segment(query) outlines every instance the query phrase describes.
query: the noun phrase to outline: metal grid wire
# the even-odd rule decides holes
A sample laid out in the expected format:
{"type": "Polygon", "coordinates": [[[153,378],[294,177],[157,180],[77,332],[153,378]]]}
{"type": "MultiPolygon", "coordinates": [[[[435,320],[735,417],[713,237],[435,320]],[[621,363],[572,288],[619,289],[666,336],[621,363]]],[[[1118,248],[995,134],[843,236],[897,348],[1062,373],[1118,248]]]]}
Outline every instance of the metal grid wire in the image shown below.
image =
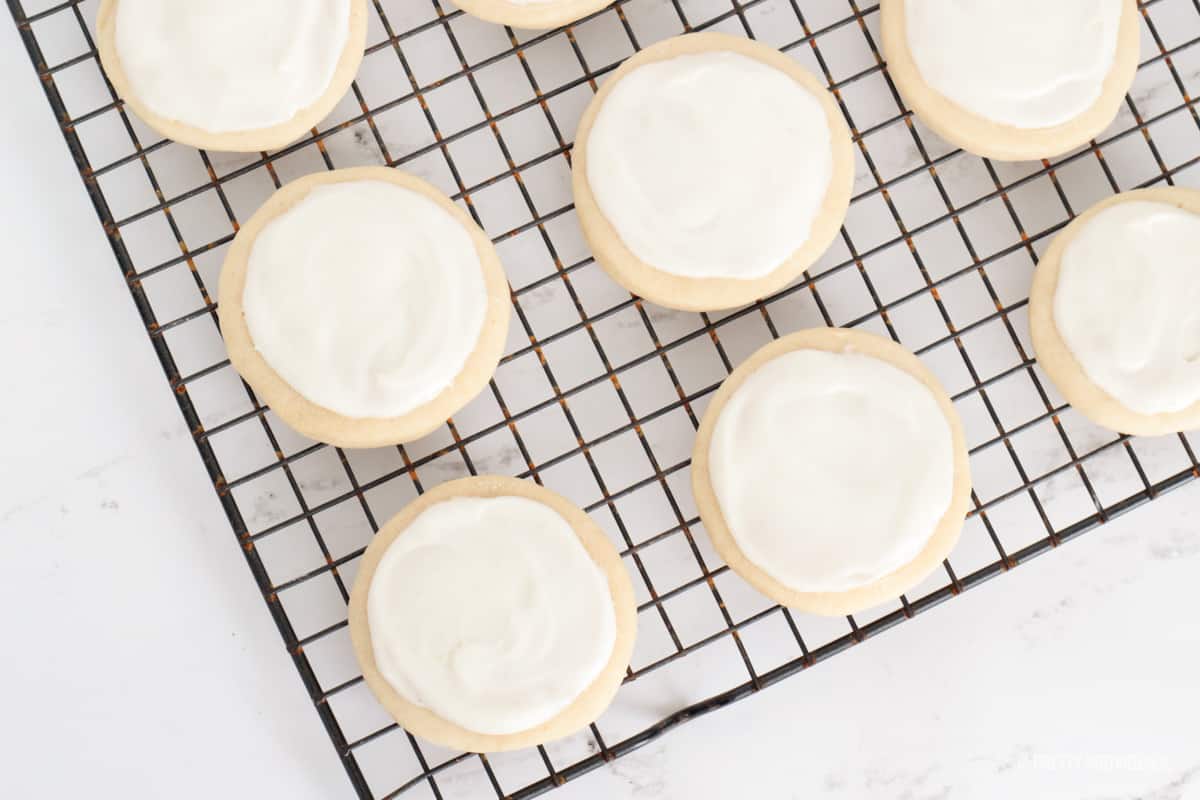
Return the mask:
{"type": "Polygon", "coordinates": [[[983,161],[950,147],[912,118],[887,74],[879,47],[878,7],[853,0],[626,0],[562,30],[531,33],[481,23],[438,0],[371,0],[370,46],[352,91],[312,135],[275,154],[237,155],[201,152],[163,140],[125,110],[101,74],[94,46],[95,1],[7,0],[163,367],[266,604],[359,797],[533,796],[619,757],[683,721],[740,699],[823,660],[1200,475],[1194,438],[1133,439],[1097,429],[1066,406],[1034,362],[1026,330],[1028,286],[1038,253],[1074,215],[1111,192],[1158,184],[1200,185],[1200,119],[1191,94],[1200,83],[1200,0],[1145,0],[1141,5],[1143,60],[1120,118],[1093,145],[1053,161],[1012,164],[983,161]],[[230,368],[219,337],[213,297],[220,261],[239,224],[280,184],[309,171],[384,163],[420,174],[453,195],[495,239],[510,276],[516,324],[491,388],[432,437],[401,447],[349,452],[303,439],[277,420],[230,368]],[[889,336],[919,353],[951,392],[967,428],[976,491],[962,542],[941,570],[905,598],[844,620],[811,618],[771,605],[737,578],[713,554],[690,497],[687,454],[710,395],[735,365],[772,338],[815,324],[860,327],[889,336]],[[621,550],[639,595],[639,640],[627,680],[611,710],[578,736],[528,751],[487,756],[454,752],[420,742],[391,722],[368,694],[349,648],[345,604],[360,554],[378,526],[419,491],[479,471],[520,475],[553,487],[589,510],[621,550]],[[790,54],[828,82],[853,129],[859,167],[854,199],[839,242],[800,282],[752,306],[721,315],[672,312],[631,297],[607,280],[590,259],[569,199],[570,148],[577,118],[599,84],[625,56],[661,38],[697,29],[758,37],[790,54]]]}

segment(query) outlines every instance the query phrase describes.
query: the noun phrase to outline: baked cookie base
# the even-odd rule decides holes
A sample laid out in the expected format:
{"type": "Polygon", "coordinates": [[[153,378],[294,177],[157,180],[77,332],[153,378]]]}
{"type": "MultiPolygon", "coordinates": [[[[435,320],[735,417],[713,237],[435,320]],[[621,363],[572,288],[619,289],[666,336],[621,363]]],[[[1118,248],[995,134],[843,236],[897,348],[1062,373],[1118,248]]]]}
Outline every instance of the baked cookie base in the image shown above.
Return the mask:
{"type": "Polygon", "coordinates": [[[692,483],[699,514],[718,554],[738,575],[779,604],[813,614],[833,616],[851,614],[895,598],[922,581],[947,557],[959,539],[970,499],[971,484],[968,454],[961,422],[948,395],[914,354],[886,339],[856,330],[832,328],[803,330],[780,339],[758,350],[728,377],[714,397],[699,427],[692,462],[692,483]],[[837,353],[855,353],[876,358],[904,371],[925,385],[935,398],[951,429],[954,465],[954,480],[950,505],[917,558],[872,583],[841,592],[801,592],[787,586],[745,557],[727,525],[711,483],[709,454],[713,432],[726,402],[758,368],[783,354],[800,350],[819,350],[837,353]]]}
{"type": "Polygon", "coordinates": [[[1088,222],[1104,210],[1122,203],[1139,201],[1165,203],[1200,216],[1200,191],[1175,187],[1163,187],[1126,192],[1110,197],[1087,210],[1058,234],[1040,260],[1034,274],[1029,306],[1032,340],[1038,361],[1064,398],[1083,415],[1100,426],[1119,432],[1136,435],[1162,435],[1200,428],[1200,401],[1179,412],[1148,415],[1133,411],[1095,384],[1088,376],[1063,339],[1054,319],[1054,302],[1064,252],[1088,222]]]}
{"type": "Polygon", "coordinates": [[[115,23],[119,0],[102,0],[97,17],[97,49],[105,72],[121,100],[154,130],[171,140],[205,150],[236,152],[253,152],[278,149],[300,138],[329,114],[350,87],[364,56],[367,22],[367,0],[350,0],[350,17],[347,41],[327,89],[314,103],[299,111],[288,121],[266,128],[228,132],[214,132],[161,116],[147,107],[133,91],[123,69],[115,42],[115,23]]]}
{"type": "Polygon", "coordinates": [[[411,441],[432,432],[485,388],[499,362],[505,344],[511,311],[511,295],[503,269],[493,243],[468,215],[433,186],[415,176],[387,167],[358,167],[308,175],[282,187],[239,229],[222,266],[219,287],[219,315],[222,333],[233,366],[266,404],[294,429],[313,439],[342,447],[376,447],[411,441]],[[384,181],[425,195],[458,220],[471,236],[482,266],[487,297],[487,311],[478,341],[455,380],[433,400],[399,417],[354,418],[345,416],[311,402],[282,379],[255,348],[244,316],[243,299],[248,261],[255,239],[267,224],[302,201],[314,187],[335,183],[369,180],[384,181]]]}
{"type": "Polygon", "coordinates": [[[570,735],[596,720],[612,701],[622,681],[631,657],[636,633],[636,608],[631,581],[614,546],[586,513],[562,497],[530,481],[500,476],[483,476],[457,480],[437,486],[408,505],[378,532],[363,556],[349,602],[349,624],[353,648],[368,686],[393,718],[406,730],[440,745],[470,752],[496,752],[530,747],[570,735]],[[436,503],[456,497],[493,497],[520,496],[545,504],[568,521],[593,561],[605,574],[614,605],[617,633],[611,656],[597,678],[562,712],[539,726],[513,734],[496,735],[473,732],[440,717],[429,709],[412,703],[402,697],[380,673],[375,662],[367,616],[367,597],[373,576],[384,553],[420,513],[436,503]]]}
{"type": "Polygon", "coordinates": [[[792,59],[769,46],[744,38],[714,32],[682,35],[658,43],[627,59],[603,85],[586,110],[579,125],[574,151],[572,183],[575,204],[584,235],[598,263],[615,281],[631,292],[664,307],[693,311],[719,310],[747,304],[777,291],[796,279],[824,253],[838,233],[848,210],[854,178],[854,156],[850,132],[834,97],[819,80],[792,59]],[[689,278],[661,271],[640,259],[628,248],[598,206],[587,179],[588,139],[597,115],[616,83],[642,65],[683,55],[724,50],[750,57],[787,74],[822,103],[830,129],[833,152],[833,173],[823,207],[813,223],[807,242],[771,273],[757,279],[689,278]]]}
{"type": "Polygon", "coordinates": [[[1088,110],[1066,123],[1047,128],[1020,128],[986,119],[962,107],[927,85],[910,53],[906,29],[906,0],[881,0],[880,8],[883,46],[888,71],[906,103],[923,122],[945,140],[975,155],[1006,161],[1037,160],[1057,156],[1090,142],[1114,120],[1134,79],[1140,52],[1139,17],[1136,0],[1124,0],[1114,64],[1103,85],[1101,96],[1088,110]]]}

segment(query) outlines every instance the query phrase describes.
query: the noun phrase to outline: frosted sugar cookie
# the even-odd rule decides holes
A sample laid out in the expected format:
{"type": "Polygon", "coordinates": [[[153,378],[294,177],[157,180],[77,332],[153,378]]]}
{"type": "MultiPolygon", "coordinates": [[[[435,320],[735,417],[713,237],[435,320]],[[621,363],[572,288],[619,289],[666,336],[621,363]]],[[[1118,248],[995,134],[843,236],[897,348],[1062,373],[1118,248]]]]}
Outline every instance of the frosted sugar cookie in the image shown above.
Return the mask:
{"type": "Polygon", "coordinates": [[[660,42],[629,59],[606,81],[581,119],[573,156],[573,193],[583,231],[599,264],[623,287],[660,305],[687,310],[713,310],[746,304],[777,290],[799,277],[825,250],[837,234],[848,208],[853,178],[853,150],[848,129],[835,100],[820,81],[786,55],[753,41],[721,33],[689,34],[660,42]]]}
{"type": "Polygon", "coordinates": [[[1089,142],[1113,121],[1133,80],[1139,57],[1139,28],[1136,0],[1013,0],[881,0],[883,44],[889,72],[905,100],[923,122],[948,141],[975,154],[1003,160],[1047,159],[1089,142]]]}
{"type": "Polygon", "coordinates": [[[280,148],[297,139],[324,118],[347,91],[363,58],[366,30],[366,1],[358,0],[102,0],[97,21],[98,48],[102,64],[119,97],[150,126],[169,139],[205,149],[232,151],[254,151],[280,148]]]}
{"type": "Polygon", "coordinates": [[[1036,268],[1030,302],[1032,338],[1040,364],[1067,400],[1084,415],[1103,427],[1131,434],[1156,435],[1200,428],[1200,191],[1178,188],[1160,188],[1128,192],[1111,197],[1079,216],[1056,237],[1036,268]]]}
{"type": "Polygon", "coordinates": [[[468,215],[425,181],[391,168],[365,167],[309,175],[283,187],[239,230],[223,264],[219,294],[222,331],[233,365],[258,395],[293,428],[314,439],[345,447],[370,447],[409,441],[431,432],[486,387],[502,353],[511,310],[509,289],[493,244],[468,215]]]}
{"type": "Polygon", "coordinates": [[[368,685],[393,717],[407,730],[442,745],[477,752],[508,750],[540,744],[572,733],[595,720],[611,702],[628,666],[636,630],[636,613],[631,582],[614,547],[590,518],[563,498],[531,482],[488,475],[442,484],[407,506],[376,535],[363,558],[350,601],[350,628],[355,652],[368,685]]]}
{"type": "Polygon", "coordinates": [[[452,0],[457,6],[467,13],[487,21],[518,28],[533,29],[544,29],[562,26],[598,11],[611,4],[614,0],[452,0]]]}
{"type": "Polygon", "coordinates": [[[851,613],[896,597],[926,577],[950,552],[961,533],[970,493],[968,456],[961,424],[949,398],[915,356],[889,340],[854,330],[816,329],[798,332],[763,347],[730,375],[713,399],[700,427],[692,461],[693,486],[701,517],[717,551],[733,570],[778,603],[809,612],[832,615],[851,613]]]}

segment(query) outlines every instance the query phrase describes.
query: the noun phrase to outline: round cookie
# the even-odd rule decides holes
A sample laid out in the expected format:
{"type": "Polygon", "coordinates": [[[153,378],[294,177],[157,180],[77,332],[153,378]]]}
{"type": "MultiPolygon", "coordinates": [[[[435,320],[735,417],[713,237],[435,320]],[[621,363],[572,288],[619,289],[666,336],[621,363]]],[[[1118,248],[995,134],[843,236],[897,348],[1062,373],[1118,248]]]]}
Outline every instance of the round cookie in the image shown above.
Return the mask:
{"type": "MultiPolygon", "coordinates": [[[[670,308],[700,311],[742,306],[780,289],[797,278],[826,250],[837,234],[847,212],[853,184],[854,162],[850,133],[836,101],[823,83],[785,54],[749,39],[716,33],[686,34],[660,42],[630,57],[603,85],[581,118],[573,154],[573,194],[582,229],[597,261],[617,283],[643,298],[670,308]],[[691,246],[688,257],[711,262],[693,270],[649,261],[647,248],[623,238],[616,223],[604,209],[604,197],[589,174],[594,138],[601,134],[613,91],[624,84],[635,86],[629,92],[669,91],[673,84],[688,92],[688,70],[695,70],[696,59],[706,59],[698,74],[712,74],[711,66],[738,71],[767,96],[786,95],[787,108],[778,107],[759,138],[786,146],[789,163],[801,175],[809,165],[824,165],[829,181],[800,189],[793,173],[781,171],[778,154],[772,154],[773,163],[714,172],[737,184],[727,193],[699,193],[672,186],[673,175],[658,189],[663,202],[642,204],[660,225],[649,231],[691,246]],[[735,230],[742,235],[740,242],[760,250],[753,270],[735,254],[737,242],[725,242],[725,249],[705,252],[700,237],[687,235],[695,216],[724,214],[705,234],[706,242],[735,230]],[[809,232],[793,235],[800,222],[777,198],[783,198],[808,214],[809,232]],[[821,156],[810,156],[801,135],[823,140],[821,156]],[[823,129],[783,127],[785,114],[790,125],[817,118],[825,125],[823,129]],[[770,187],[773,194],[755,193],[749,180],[770,187]],[[642,69],[680,71],[650,78],[642,69]],[[767,250],[761,240],[776,237],[767,250]],[[690,199],[700,204],[693,210],[687,205],[690,199]]],[[[744,130],[726,151],[723,143],[685,136],[675,143],[646,135],[642,164],[684,164],[678,171],[690,182],[706,168],[717,169],[711,153],[686,149],[719,145],[719,156],[736,152],[742,158],[757,158],[755,141],[747,141],[744,130]],[[661,158],[653,158],[653,148],[662,148],[661,158]]],[[[761,108],[766,104],[748,99],[741,80],[725,80],[726,100],[761,108]]],[[[665,105],[652,94],[636,101],[656,112],[665,105]]],[[[716,121],[738,127],[741,114],[728,112],[716,121]]],[[[621,190],[622,184],[613,183],[606,169],[603,179],[609,191],[621,190]]],[[[656,246],[659,252],[684,253],[684,248],[656,246]]],[[[708,130],[703,121],[693,120],[690,127],[708,130]]],[[[690,110],[709,113],[704,102],[690,110]]]]}
{"type": "MultiPolygon", "coordinates": [[[[916,3],[930,4],[930,0],[881,0],[881,19],[883,46],[889,72],[903,98],[920,119],[944,139],[972,153],[989,158],[1014,161],[1050,158],[1086,144],[1100,133],[1113,121],[1134,79],[1140,52],[1139,21],[1136,0],[1103,0],[1120,6],[1112,65],[1098,86],[1085,87],[1073,82],[1066,87],[1098,95],[1067,119],[1052,119],[1056,113],[1070,107],[1061,98],[1049,94],[1023,106],[1010,102],[1010,108],[989,117],[964,105],[982,101],[985,93],[970,83],[966,71],[940,64],[954,80],[962,83],[958,102],[930,85],[917,62],[923,58],[936,65],[927,45],[916,57],[910,43],[908,24],[910,9],[916,3]],[[1050,121],[1015,124],[1014,110],[1050,121]]],[[[1066,8],[1031,0],[1016,5],[1008,0],[994,0],[997,14],[1016,15],[1031,13],[1024,39],[988,27],[974,47],[956,37],[948,37],[971,56],[981,59],[987,46],[1002,47],[996,70],[1001,74],[1014,75],[1016,67],[1029,65],[1038,51],[1062,56],[1066,48],[1039,47],[1032,43],[1032,35],[1047,35],[1050,14],[1057,11],[1061,26],[1075,36],[1083,26],[1066,19],[1066,8]],[[1015,49],[1018,41],[1025,50],[1015,49]]],[[[977,13],[976,6],[958,8],[956,14],[977,13]]],[[[947,20],[945,10],[938,10],[935,20],[947,20]]]]}
{"type": "MultiPolygon", "coordinates": [[[[282,187],[240,228],[228,252],[220,275],[219,310],[222,333],[233,366],[259,397],[293,428],[310,438],[344,447],[376,447],[414,440],[436,429],[486,387],[503,351],[511,312],[511,296],[502,265],[491,241],[466,213],[427,182],[398,170],[382,167],[360,167],[308,175],[282,187]],[[465,349],[461,368],[437,394],[400,414],[340,413],[311,399],[283,378],[256,346],[246,314],[247,277],[256,243],[262,233],[317,193],[359,182],[373,188],[400,187],[425,206],[446,213],[439,219],[478,260],[481,316],[477,341],[465,349]]],[[[413,374],[401,355],[387,362],[393,375],[401,377],[413,374]]],[[[372,379],[370,362],[355,376],[359,381],[372,379]]],[[[404,286],[388,288],[403,301],[404,286]]],[[[341,364],[336,353],[321,363],[341,364]]],[[[344,273],[351,265],[347,262],[337,266],[344,273]]],[[[293,324],[307,327],[307,319],[293,324]]],[[[378,224],[386,228],[386,219],[378,224]]]]}
{"type": "MultiPolygon", "coordinates": [[[[366,0],[347,0],[348,12],[346,41],[332,68],[332,73],[324,90],[315,98],[294,110],[291,117],[242,129],[210,128],[195,121],[184,121],[160,112],[139,95],[123,62],[119,46],[118,23],[122,3],[131,0],[102,0],[97,19],[97,48],[105,72],[121,100],[154,130],[173,141],[208,150],[239,152],[251,152],[279,149],[300,138],[327,116],[350,87],[364,55],[367,23],[366,0]]],[[[230,78],[220,74],[225,65],[214,65],[213,73],[217,80],[228,82],[230,78]]],[[[220,25],[221,20],[212,16],[199,20],[196,24],[220,25]]],[[[205,34],[204,41],[211,44],[211,37],[205,34]]],[[[284,23],[277,20],[271,24],[277,27],[284,23]]],[[[250,92],[243,81],[242,90],[250,92]]],[[[157,56],[170,58],[172,53],[157,56]]],[[[161,78],[161,70],[154,70],[156,74],[161,78]]],[[[280,81],[289,80],[281,74],[280,81]]]]}
{"type": "MultiPolygon", "coordinates": [[[[735,572],[774,601],[812,614],[847,615],[901,595],[937,568],[957,543],[968,508],[971,486],[968,455],[961,423],[949,397],[915,355],[889,340],[856,330],[826,328],[800,331],[763,347],[735,370],[716,393],[699,428],[692,461],[692,483],[700,516],[719,555],[735,572]],[[801,456],[811,477],[836,483],[836,492],[863,492],[876,508],[851,514],[853,497],[844,506],[824,495],[804,502],[803,482],[769,497],[758,497],[745,481],[754,480],[752,464],[734,462],[724,473],[725,497],[743,505],[728,516],[721,500],[719,443],[733,441],[719,429],[728,408],[736,408],[733,435],[738,447],[757,446],[767,439],[789,449],[783,459],[801,456]],[[820,408],[866,410],[853,393],[855,379],[864,369],[883,378],[894,406],[946,427],[913,429],[910,419],[863,417],[849,426],[805,415],[820,408]],[[791,372],[790,387],[806,387],[794,392],[752,384],[748,395],[779,399],[781,406],[752,405],[742,390],[754,375],[786,375],[764,369],[789,368],[804,358],[802,370],[807,376],[810,365],[835,371],[810,382],[791,372]],[[895,537],[890,528],[909,522],[890,515],[917,502],[912,497],[930,498],[934,499],[908,528],[908,542],[881,541],[880,535],[895,537]],[[926,473],[914,476],[884,456],[913,454],[926,473]],[[853,536],[851,526],[869,522],[872,514],[880,518],[871,543],[853,536]],[[769,507],[782,496],[800,503],[787,518],[769,507]],[[899,469],[896,481],[881,483],[873,469],[899,469]],[[802,393],[841,392],[812,405],[802,393]],[[765,553],[787,556],[793,564],[768,563],[765,553]],[[802,519],[810,539],[793,539],[802,519]],[[730,519],[742,519],[741,534],[732,531],[730,519]],[[882,441],[899,429],[905,433],[894,441],[882,441]],[[802,579],[794,577],[797,568],[808,574],[802,579]],[[852,569],[846,559],[861,559],[852,569]],[[797,521],[776,527],[780,519],[797,521]],[[789,430],[788,419],[801,423],[789,430]],[[745,548],[759,553],[753,560],[745,548]],[[830,356],[855,356],[848,361],[830,356]],[[798,396],[807,406],[794,405],[798,396]]],[[[773,469],[788,481],[805,479],[780,459],[772,459],[773,469]]]]}
{"type": "MultiPolygon", "coordinates": [[[[1057,320],[1055,307],[1065,255],[1097,217],[1131,203],[1149,203],[1162,204],[1200,217],[1200,191],[1175,187],[1162,187],[1125,192],[1106,199],[1084,212],[1059,233],[1041,258],[1035,272],[1030,297],[1030,320],[1032,339],[1038,361],[1065,399],[1084,416],[1103,427],[1128,434],[1153,436],[1200,428],[1200,399],[1179,410],[1155,413],[1135,410],[1101,387],[1089,375],[1067,342],[1057,320]]],[[[1200,372],[1200,313],[1194,320],[1195,352],[1192,363],[1200,372]]],[[[1195,259],[1200,247],[1199,242],[1178,255],[1192,258],[1194,267],[1200,268],[1195,259]]],[[[1186,288],[1173,283],[1170,289],[1186,301],[1186,288]]],[[[1119,297],[1136,297],[1137,292],[1111,289],[1119,297]]],[[[1118,329],[1118,320],[1108,322],[1105,333],[1118,329]]],[[[1149,278],[1133,274],[1129,278],[1144,282],[1149,278]]],[[[1198,280],[1192,283],[1194,297],[1200,284],[1198,280]]],[[[1128,265],[1131,272],[1140,266],[1133,261],[1128,265]]],[[[1105,288],[1089,281],[1098,291],[1105,288]]]]}
{"type": "Polygon", "coordinates": [[[486,21],[516,28],[540,30],[563,26],[603,9],[611,4],[613,0],[453,0],[454,4],[467,13],[486,21]]]}
{"type": "MultiPolygon", "coordinates": [[[[630,660],[636,632],[636,609],[631,582],[616,550],[596,524],[584,512],[560,496],[532,482],[507,477],[487,476],[461,479],[440,485],[419,497],[388,522],[373,539],[362,560],[349,602],[349,621],[353,647],[368,686],[391,715],[403,728],[438,744],[470,752],[495,752],[529,747],[569,735],[594,721],[609,706],[623,679],[630,660]],[[397,541],[414,528],[414,522],[432,507],[460,498],[522,498],[541,504],[565,520],[601,577],[612,603],[612,649],[596,675],[561,711],[525,729],[506,733],[486,733],[468,729],[447,719],[432,709],[409,699],[383,675],[373,639],[371,589],[385,556],[397,541]]],[[[478,673],[478,662],[457,663],[470,679],[464,684],[471,692],[486,691],[491,672],[478,673]]],[[[469,647],[474,652],[495,653],[492,643],[466,635],[467,643],[453,639],[441,644],[457,652],[469,647]]],[[[526,587],[537,597],[536,587],[526,587]]],[[[581,629],[592,630],[593,625],[582,625],[581,629]]]]}

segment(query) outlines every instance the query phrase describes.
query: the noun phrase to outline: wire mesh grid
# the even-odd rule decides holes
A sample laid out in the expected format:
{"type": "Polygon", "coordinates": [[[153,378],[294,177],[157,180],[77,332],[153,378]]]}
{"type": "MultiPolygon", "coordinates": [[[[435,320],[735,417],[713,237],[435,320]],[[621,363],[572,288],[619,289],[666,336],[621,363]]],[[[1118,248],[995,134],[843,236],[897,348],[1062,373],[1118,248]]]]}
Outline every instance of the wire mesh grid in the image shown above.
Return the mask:
{"type": "Polygon", "coordinates": [[[1191,94],[1200,83],[1200,0],[1142,0],[1142,64],[1119,119],[1092,145],[1052,161],[1011,164],[986,161],[955,150],[923,126],[901,102],[879,52],[878,7],[849,0],[623,0],[565,29],[529,33],[482,23],[437,0],[371,0],[369,47],[356,83],[331,116],[301,142],[269,155],[208,153],[164,141],[123,108],[101,72],[93,43],[96,1],[7,0],[228,518],[302,680],[359,797],[534,796],[620,756],[684,721],[739,699],[823,660],[1199,475],[1196,434],[1138,440],[1098,429],[1067,407],[1035,363],[1027,333],[1028,286],[1037,255],[1073,216],[1112,192],[1163,184],[1200,186],[1200,119],[1191,94]],[[516,322],[491,387],[434,435],[405,446],[350,452],[306,440],[282,424],[232,371],[221,344],[213,299],[220,262],[238,226],[282,183],[314,170],[382,163],[422,175],[456,199],[494,237],[510,278],[516,322]],[[532,478],[580,503],[612,537],[634,579],[639,601],[639,638],[627,680],[612,708],[584,733],[543,747],[491,756],[454,752],[419,741],[389,720],[364,686],[349,645],[345,605],[360,555],[376,529],[417,493],[447,480],[484,471],[532,478]],[[967,429],[975,488],[963,540],[938,573],[897,601],[845,619],[812,618],[772,605],[727,570],[712,551],[690,496],[688,454],[707,401],[733,367],[772,338],[816,324],[860,327],[891,337],[918,353],[950,390],[967,429]],[[853,129],[858,164],[854,199],[838,243],[798,283],[751,306],[718,315],[674,312],[634,298],[608,281],[589,257],[570,200],[570,151],[576,120],[602,80],[629,54],[667,36],[700,29],[755,37],[785,51],[828,82],[853,129]]]}

